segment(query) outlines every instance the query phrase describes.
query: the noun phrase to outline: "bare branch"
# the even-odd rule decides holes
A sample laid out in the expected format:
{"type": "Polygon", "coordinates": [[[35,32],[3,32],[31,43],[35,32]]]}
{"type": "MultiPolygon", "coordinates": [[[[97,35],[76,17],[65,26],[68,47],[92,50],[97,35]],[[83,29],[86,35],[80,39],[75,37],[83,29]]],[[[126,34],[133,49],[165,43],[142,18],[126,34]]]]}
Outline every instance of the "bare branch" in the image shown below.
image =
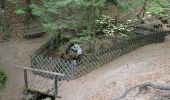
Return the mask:
{"type": "Polygon", "coordinates": [[[138,19],[142,13],[143,11],[143,18],[146,10],[147,1],[149,0],[145,0],[145,1],[142,8],[138,14],[137,15],[138,19]]]}
{"type": "Polygon", "coordinates": [[[120,96],[115,98],[114,100],[120,100],[124,98],[124,96],[125,98],[128,93],[129,92],[134,89],[140,87],[138,88],[145,87],[151,87],[156,89],[165,90],[170,90],[170,86],[160,85],[161,84],[148,83],[144,83],[142,84],[136,85],[128,89],[120,96]]]}

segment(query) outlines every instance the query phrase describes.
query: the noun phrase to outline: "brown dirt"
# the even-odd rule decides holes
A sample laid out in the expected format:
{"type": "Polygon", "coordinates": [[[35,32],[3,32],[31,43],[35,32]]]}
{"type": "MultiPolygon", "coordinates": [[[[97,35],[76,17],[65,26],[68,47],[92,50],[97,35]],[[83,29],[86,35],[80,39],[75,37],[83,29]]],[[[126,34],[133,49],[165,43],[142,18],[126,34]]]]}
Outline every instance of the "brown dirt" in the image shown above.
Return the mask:
{"type": "Polygon", "coordinates": [[[22,95],[23,91],[23,84],[24,86],[23,78],[23,74],[22,70],[15,68],[17,66],[30,66],[30,60],[29,56],[35,49],[39,47],[45,42],[46,38],[42,37],[42,38],[31,39],[27,40],[10,40],[10,42],[0,42],[0,65],[2,65],[4,70],[6,70],[8,78],[4,90],[0,91],[0,100],[21,100],[22,95]]]}
{"type": "MultiPolygon", "coordinates": [[[[10,37],[17,39],[19,38],[21,39],[23,38],[23,34],[27,32],[28,31],[29,33],[31,29],[32,31],[30,32],[40,31],[36,28],[26,29],[25,30],[22,28],[26,28],[27,24],[28,26],[27,21],[27,19],[26,14],[17,14],[14,12],[18,9],[22,9],[26,7],[26,5],[25,1],[21,1],[19,4],[11,3],[11,2],[6,0],[5,3],[5,7],[6,15],[8,19],[9,29],[10,33],[10,37]]],[[[33,18],[33,19],[29,21],[30,25],[30,27],[41,27],[40,20],[36,19],[38,18],[33,18]]],[[[0,16],[0,35],[4,34],[3,33],[2,30],[2,26],[1,15],[0,16]]]]}
{"type": "MultiPolygon", "coordinates": [[[[89,74],[78,79],[77,80],[64,83],[60,89],[60,95],[62,96],[61,100],[112,100],[117,96],[121,95],[121,93],[123,93],[125,89],[140,83],[146,82],[161,83],[166,85],[170,85],[169,80],[170,82],[170,62],[169,64],[170,58],[170,39],[168,36],[168,40],[166,42],[157,44],[153,44],[142,47],[130,53],[119,58],[112,62],[107,64],[101,68],[98,69],[94,71],[89,74]]],[[[168,97],[166,96],[170,94],[169,92],[154,90],[155,89],[149,89],[145,94],[141,94],[137,96],[135,94],[138,92],[134,91],[133,91],[127,95],[128,96],[122,100],[169,100],[169,95],[168,97]]]]}

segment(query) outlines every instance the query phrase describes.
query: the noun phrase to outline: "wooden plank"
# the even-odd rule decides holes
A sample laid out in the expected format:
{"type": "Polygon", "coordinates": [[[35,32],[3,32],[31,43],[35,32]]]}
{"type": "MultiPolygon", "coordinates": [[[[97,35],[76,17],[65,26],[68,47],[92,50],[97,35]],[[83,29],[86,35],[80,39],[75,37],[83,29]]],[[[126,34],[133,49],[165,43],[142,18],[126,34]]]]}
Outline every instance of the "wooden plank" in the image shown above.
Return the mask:
{"type": "Polygon", "coordinates": [[[25,85],[26,95],[28,92],[28,80],[27,73],[27,69],[24,69],[24,79],[25,85]]]}
{"type": "Polygon", "coordinates": [[[28,67],[21,67],[17,66],[15,67],[20,68],[34,71],[39,72],[50,74],[54,75],[63,76],[64,76],[64,74],[53,72],[43,70],[30,68],[28,67]]]}
{"type": "Polygon", "coordinates": [[[55,99],[58,95],[58,76],[56,74],[55,79],[54,86],[55,86],[54,90],[55,88],[55,99]]]}

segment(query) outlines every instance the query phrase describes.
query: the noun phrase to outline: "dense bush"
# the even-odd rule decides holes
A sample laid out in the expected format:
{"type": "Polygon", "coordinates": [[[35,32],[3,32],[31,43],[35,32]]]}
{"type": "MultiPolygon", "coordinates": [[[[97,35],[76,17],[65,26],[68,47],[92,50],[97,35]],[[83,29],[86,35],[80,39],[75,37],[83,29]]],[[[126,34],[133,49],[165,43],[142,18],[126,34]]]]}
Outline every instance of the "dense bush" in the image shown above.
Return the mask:
{"type": "Polygon", "coordinates": [[[5,72],[1,69],[0,70],[0,89],[3,87],[6,81],[7,77],[5,72]]]}
{"type": "Polygon", "coordinates": [[[117,38],[125,37],[129,37],[127,36],[131,35],[132,31],[132,28],[128,26],[131,25],[133,22],[134,24],[135,19],[134,21],[130,20],[125,21],[123,22],[119,22],[115,19],[113,19],[108,16],[103,15],[103,17],[99,18],[101,19],[96,20],[96,25],[97,33],[103,33],[110,36],[117,36],[117,38]]]}

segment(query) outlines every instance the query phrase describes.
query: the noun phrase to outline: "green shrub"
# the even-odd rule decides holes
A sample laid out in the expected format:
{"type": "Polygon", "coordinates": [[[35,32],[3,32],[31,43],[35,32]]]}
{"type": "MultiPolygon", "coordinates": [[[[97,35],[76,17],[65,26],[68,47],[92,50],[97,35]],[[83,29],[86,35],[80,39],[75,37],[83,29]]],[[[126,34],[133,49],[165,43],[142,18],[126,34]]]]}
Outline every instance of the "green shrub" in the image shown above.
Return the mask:
{"type": "Polygon", "coordinates": [[[97,33],[103,33],[110,36],[117,36],[117,38],[127,37],[133,33],[132,30],[132,28],[128,26],[130,25],[136,21],[135,19],[134,21],[130,20],[124,21],[124,23],[117,22],[117,21],[116,19],[112,19],[111,17],[103,15],[103,17],[99,18],[101,19],[96,20],[96,29],[97,33]]]}
{"type": "Polygon", "coordinates": [[[7,78],[6,74],[1,68],[0,70],[0,89],[4,86],[7,78]]]}

